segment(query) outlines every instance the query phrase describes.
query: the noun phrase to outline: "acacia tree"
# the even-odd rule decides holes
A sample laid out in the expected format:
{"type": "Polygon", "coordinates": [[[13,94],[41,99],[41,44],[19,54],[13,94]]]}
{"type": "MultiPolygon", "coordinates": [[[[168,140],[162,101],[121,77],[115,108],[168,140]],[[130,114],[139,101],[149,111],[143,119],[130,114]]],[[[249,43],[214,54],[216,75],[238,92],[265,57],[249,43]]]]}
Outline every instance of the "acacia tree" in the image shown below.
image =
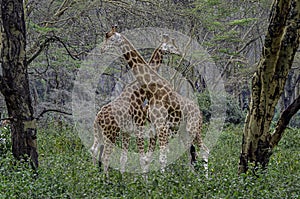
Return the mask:
{"type": "Polygon", "coordinates": [[[0,77],[0,83],[1,85],[0,90],[4,97],[6,104],[11,126],[12,140],[12,151],[15,158],[19,160],[22,159],[28,160],[28,157],[30,157],[35,168],[38,166],[38,158],[36,140],[36,127],[34,117],[34,113],[31,101],[26,59],[26,32],[23,5],[23,0],[0,0],[1,10],[1,54],[0,61],[1,59],[2,74],[0,77]]]}
{"type": "Polygon", "coordinates": [[[244,129],[242,147],[242,151],[240,155],[239,169],[239,173],[245,173],[248,169],[249,162],[266,167],[269,161],[273,148],[277,145],[281,138],[285,128],[291,118],[300,108],[299,96],[282,114],[273,133],[270,132],[270,127],[278,101],[283,91],[286,80],[294,59],[295,54],[299,46],[300,24],[300,2],[297,0],[274,0],[273,4],[271,8],[270,20],[260,61],[257,66],[257,70],[254,75],[252,81],[252,88],[251,101],[244,129]]]}

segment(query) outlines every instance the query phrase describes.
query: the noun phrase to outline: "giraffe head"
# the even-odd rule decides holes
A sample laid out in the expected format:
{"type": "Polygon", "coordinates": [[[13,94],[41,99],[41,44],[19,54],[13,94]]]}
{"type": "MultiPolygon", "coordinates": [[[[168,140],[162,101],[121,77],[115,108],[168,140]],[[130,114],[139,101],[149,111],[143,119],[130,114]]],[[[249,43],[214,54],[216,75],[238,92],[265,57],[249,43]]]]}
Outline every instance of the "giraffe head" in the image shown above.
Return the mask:
{"type": "Polygon", "coordinates": [[[179,49],[176,45],[174,39],[169,40],[171,39],[169,37],[167,34],[163,34],[162,37],[162,41],[161,43],[152,54],[151,58],[150,59],[149,64],[152,68],[153,69],[157,71],[162,63],[163,55],[168,54],[174,54],[181,55],[181,53],[179,49]]]}
{"type": "Polygon", "coordinates": [[[117,27],[117,25],[116,25],[112,26],[112,27],[111,31],[107,32],[106,32],[105,36],[105,40],[103,46],[101,48],[101,53],[103,53],[109,49],[110,48],[116,46],[120,46],[122,43],[124,39],[123,38],[121,34],[116,31],[117,27]]]}
{"type": "Polygon", "coordinates": [[[161,50],[163,54],[174,54],[181,55],[181,53],[179,49],[175,43],[175,39],[173,38],[170,39],[168,35],[167,34],[163,34],[162,39],[163,42],[162,43],[160,47],[160,51],[161,50]]]}

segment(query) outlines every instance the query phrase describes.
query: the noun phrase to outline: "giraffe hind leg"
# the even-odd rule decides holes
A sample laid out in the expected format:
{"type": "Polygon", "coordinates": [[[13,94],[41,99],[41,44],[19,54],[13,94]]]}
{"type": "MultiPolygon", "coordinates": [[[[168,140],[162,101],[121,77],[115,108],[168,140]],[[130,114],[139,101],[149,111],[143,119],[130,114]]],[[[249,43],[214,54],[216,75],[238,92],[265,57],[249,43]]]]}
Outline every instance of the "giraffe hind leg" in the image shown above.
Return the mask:
{"type": "Polygon", "coordinates": [[[99,171],[102,172],[101,165],[102,167],[102,160],[101,160],[103,153],[104,149],[104,145],[100,145],[100,151],[98,161],[99,171]]]}
{"type": "Polygon", "coordinates": [[[208,164],[209,150],[207,146],[203,143],[201,145],[201,149],[203,150],[202,155],[203,160],[204,164],[204,168],[206,173],[206,177],[208,178],[208,164]]]}
{"type": "Polygon", "coordinates": [[[190,155],[191,163],[190,161],[191,165],[195,165],[196,161],[196,149],[194,145],[192,144],[190,147],[190,155]]]}
{"type": "Polygon", "coordinates": [[[102,161],[104,173],[106,173],[108,175],[109,162],[110,156],[113,151],[114,146],[114,142],[109,141],[111,140],[106,140],[104,146],[103,153],[102,158],[103,156],[103,161],[102,161]]]}
{"type": "MultiPolygon", "coordinates": [[[[196,134],[195,142],[197,143],[194,143],[198,146],[199,150],[202,150],[201,155],[202,153],[202,160],[205,173],[206,177],[208,177],[208,163],[209,151],[208,147],[204,144],[201,138],[200,132],[196,134]]],[[[201,157],[199,155],[196,155],[196,157],[201,157]]]]}

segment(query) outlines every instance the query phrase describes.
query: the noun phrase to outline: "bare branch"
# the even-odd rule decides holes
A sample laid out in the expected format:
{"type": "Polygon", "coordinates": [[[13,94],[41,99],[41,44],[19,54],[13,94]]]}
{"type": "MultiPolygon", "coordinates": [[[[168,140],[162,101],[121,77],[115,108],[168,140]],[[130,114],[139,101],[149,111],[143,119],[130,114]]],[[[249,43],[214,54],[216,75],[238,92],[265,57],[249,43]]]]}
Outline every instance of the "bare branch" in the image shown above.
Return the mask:
{"type": "Polygon", "coordinates": [[[64,0],[64,1],[54,15],[54,17],[61,17],[59,16],[63,15],[64,12],[68,9],[68,5],[70,1],[68,0],[64,0]]]}
{"type": "Polygon", "coordinates": [[[36,58],[40,55],[47,46],[49,46],[50,43],[58,42],[63,45],[63,46],[71,58],[75,60],[79,60],[79,58],[78,57],[73,55],[70,51],[66,44],[58,37],[56,36],[51,36],[53,37],[46,38],[46,40],[40,45],[38,50],[27,60],[27,65],[28,65],[36,58]]]}
{"type": "Polygon", "coordinates": [[[53,109],[45,109],[34,119],[38,120],[44,116],[44,114],[48,113],[49,112],[55,112],[67,115],[72,115],[72,113],[69,113],[61,110],[53,109]]]}
{"type": "Polygon", "coordinates": [[[245,44],[243,44],[245,45],[241,47],[236,53],[239,54],[248,46],[252,43],[259,39],[260,38],[262,37],[260,36],[258,36],[254,38],[249,41],[245,44]]]}

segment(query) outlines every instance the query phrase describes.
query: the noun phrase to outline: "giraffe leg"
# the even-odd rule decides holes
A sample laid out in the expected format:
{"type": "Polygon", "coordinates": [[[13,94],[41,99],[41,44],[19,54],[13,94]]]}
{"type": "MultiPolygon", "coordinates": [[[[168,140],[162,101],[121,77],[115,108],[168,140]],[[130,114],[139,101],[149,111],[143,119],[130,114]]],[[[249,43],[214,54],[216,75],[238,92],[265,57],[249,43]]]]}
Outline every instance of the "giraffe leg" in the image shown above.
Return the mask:
{"type": "Polygon", "coordinates": [[[97,138],[94,138],[94,142],[90,150],[92,154],[93,164],[96,165],[97,163],[97,158],[98,152],[100,145],[98,142],[99,141],[95,139],[97,138]]]}
{"type": "Polygon", "coordinates": [[[145,169],[147,162],[146,156],[144,150],[144,139],[143,137],[139,135],[136,139],[138,149],[140,157],[140,166],[144,174],[146,172],[145,169]]]}
{"type": "Polygon", "coordinates": [[[202,143],[201,147],[202,151],[203,149],[202,156],[204,163],[204,167],[206,174],[206,178],[208,178],[208,164],[209,150],[207,146],[203,143],[202,143]]]}
{"type": "Polygon", "coordinates": [[[191,163],[190,161],[191,165],[194,165],[196,162],[196,149],[194,145],[192,144],[190,147],[190,155],[191,163]]]}
{"type": "MultiPolygon", "coordinates": [[[[152,133],[149,140],[148,153],[149,154],[147,154],[149,158],[151,158],[154,152],[156,147],[157,135],[153,133],[152,133]]],[[[150,159],[149,161],[151,161],[150,159]]]]}
{"type": "Polygon", "coordinates": [[[103,141],[103,133],[99,125],[97,117],[96,117],[94,121],[94,142],[90,150],[91,151],[94,165],[97,165],[97,159],[98,161],[100,170],[101,168],[101,157],[103,152],[103,148],[104,146],[100,144],[100,140],[103,141]],[[100,152],[98,160],[97,158],[98,152],[100,147],[100,152]]]}
{"type": "MultiPolygon", "coordinates": [[[[195,142],[196,142],[195,144],[197,145],[199,149],[202,149],[202,155],[203,165],[206,177],[208,177],[208,164],[209,150],[207,146],[203,143],[200,132],[198,132],[200,131],[196,132],[195,142]]],[[[200,157],[200,155],[196,155],[196,157],[200,157]]]]}
{"type": "Polygon", "coordinates": [[[130,138],[128,133],[124,133],[122,137],[122,151],[120,159],[121,168],[120,171],[122,174],[126,171],[125,170],[126,163],[128,159],[127,154],[128,154],[128,150],[130,138]]]}
{"type": "Polygon", "coordinates": [[[99,127],[97,123],[97,117],[96,117],[93,124],[94,128],[94,141],[92,147],[90,148],[90,152],[91,152],[94,165],[96,165],[98,152],[99,146],[100,146],[98,136],[99,138],[99,127]]]}
{"type": "MultiPolygon", "coordinates": [[[[149,109],[149,116],[151,124],[155,124],[155,130],[157,134],[160,148],[159,160],[161,167],[161,171],[164,172],[167,164],[167,148],[169,133],[169,129],[166,121],[168,113],[168,112],[161,103],[153,103],[149,109]]],[[[151,105],[151,100],[150,103],[151,105]]]]}
{"type": "Polygon", "coordinates": [[[103,152],[103,159],[102,157],[103,161],[104,173],[106,173],[108,175],[109,159],[114,147],[114,142],[111,141],[107,139],[105,141],[103,152]]]}
{"type": "Polygon", "coordinates": [[[148,147],[146,158],[146,163],[144,173],[149,172],[149,168],[152,161],[152,157],[156,146],[157,136],[158,135],[154,134],[151,130],[150,137],[148,147]]]}
{"type": "Polygon", "coordinates": [[[160,129],[160,130],[158,134],[158,137],[160,149],[159,161],[161,165],[161,171],[164,172],[167,164],[167,149],[168,135],[167,130],[165,126],[162,127],[158,129],[160,129]]]}
{"type": "Polygon", "coordinates": [[[101,172],[102,161],[101,163],[102,160],[101,160],[103,153],[104,149],[104,145],[100,145],[100,150],[98,162],[99,170],[101,172]]]}

